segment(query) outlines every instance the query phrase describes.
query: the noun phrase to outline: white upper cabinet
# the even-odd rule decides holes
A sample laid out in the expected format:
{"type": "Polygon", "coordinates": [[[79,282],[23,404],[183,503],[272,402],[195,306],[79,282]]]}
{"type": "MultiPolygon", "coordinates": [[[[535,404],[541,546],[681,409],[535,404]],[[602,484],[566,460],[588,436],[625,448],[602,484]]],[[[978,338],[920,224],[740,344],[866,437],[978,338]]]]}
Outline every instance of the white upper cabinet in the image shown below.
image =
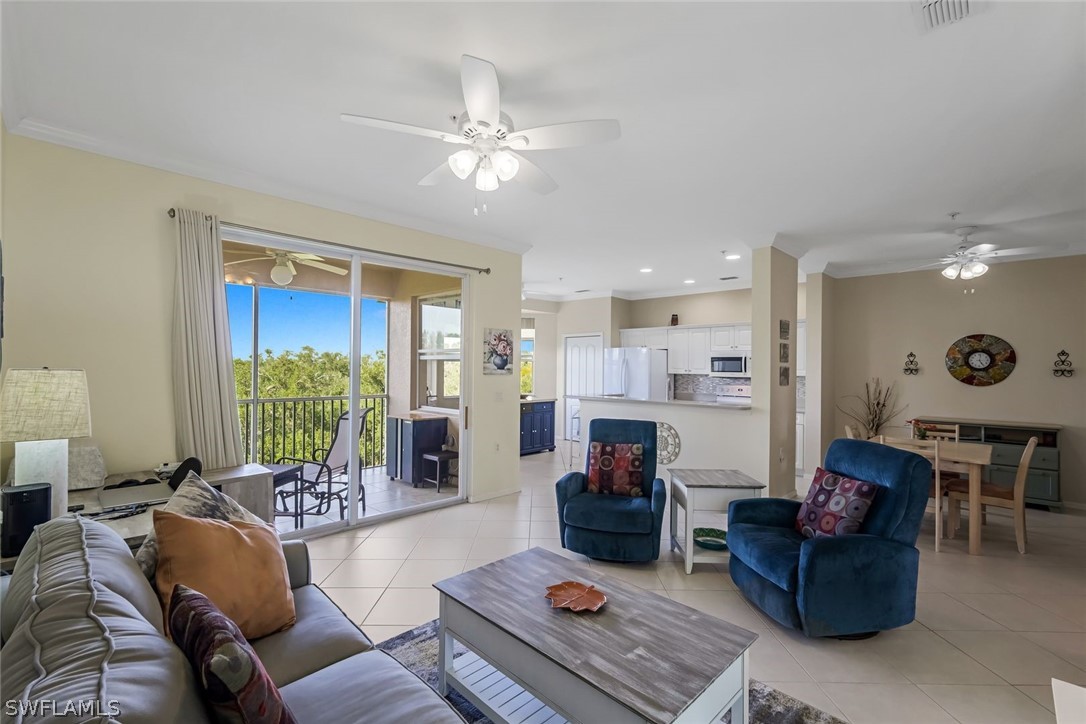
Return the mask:
{"type": "Polygon", "coordinates": [[[708,374],[710,366],[710,328],[696,328],[672,329],[667,330],[668,354],[668,372],[672,374],[708,374]]]}
{"type": "Polygon", "coordinates": [[[652,349],[658,349],[669,350],[667,328],[650,328],[645,330],[646,336],[646,346],[652,349]]]}
{"type": "Polygon", "coordinates": [[[621,347],[638,347],[647,346],[647,334],[645,329],[624,329],[620,331],[621,347]]]}
{"type": "Polygon", "coordinates": [[[721,325],[711,327],[711,349],[715,351],[750,350],[752,345],[752,331],[750,325],[721,325]]]}

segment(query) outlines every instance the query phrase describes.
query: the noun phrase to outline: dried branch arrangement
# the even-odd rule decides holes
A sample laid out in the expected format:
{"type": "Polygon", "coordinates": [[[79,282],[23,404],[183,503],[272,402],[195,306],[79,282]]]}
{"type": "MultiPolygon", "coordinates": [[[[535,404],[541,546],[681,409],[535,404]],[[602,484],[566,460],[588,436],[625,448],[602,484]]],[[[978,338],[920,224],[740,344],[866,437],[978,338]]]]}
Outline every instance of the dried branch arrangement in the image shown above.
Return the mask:
{"type": "Polygon", "coordinates": [[[855,400],[858,404],[853,405],[850,410],[838,404],[837,409],[847,416],[861,425],[866,430],[868,439],[880,434],[881,428],[897,415],[904,411],[905,406],[897,407],[898,399],[894,381],[883,387],[881,379],[876,377],[865,384],[865,395],[848,395],[843,399],[850,400],[855,400]]]}

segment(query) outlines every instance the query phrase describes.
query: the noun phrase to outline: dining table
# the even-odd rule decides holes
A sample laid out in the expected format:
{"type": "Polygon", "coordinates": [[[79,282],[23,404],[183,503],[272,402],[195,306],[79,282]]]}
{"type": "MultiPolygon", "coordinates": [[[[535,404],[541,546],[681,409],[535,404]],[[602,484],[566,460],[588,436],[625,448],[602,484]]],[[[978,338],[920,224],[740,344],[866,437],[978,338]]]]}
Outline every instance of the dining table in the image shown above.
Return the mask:
{"type": "MultiPolygon", "coordinates": [[[[974,555],[981,555],[981,524],[982,520],[981,489],[983,468],[991,463],[993,449],[991,445],[971,442],[939,441],[940,472],[962,472],[968,475],[969,490],[968,494],[969,506],[969,554],[974,555]]],[[[934,451],[917,451],[917,453],[934,461],[934,451]]],[[[954,526],[949,526],[948,537],[953,538],[955,533],[954,526]]]]}

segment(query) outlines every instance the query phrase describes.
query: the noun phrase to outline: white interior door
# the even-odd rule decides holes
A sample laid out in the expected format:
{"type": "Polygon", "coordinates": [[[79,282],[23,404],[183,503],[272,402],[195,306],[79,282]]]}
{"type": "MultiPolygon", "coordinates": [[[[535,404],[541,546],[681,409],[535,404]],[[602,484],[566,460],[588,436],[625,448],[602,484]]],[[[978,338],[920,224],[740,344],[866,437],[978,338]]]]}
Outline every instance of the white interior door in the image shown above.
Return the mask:
{"type": "Polygon", "coordinates": [[[603,378],[602,372],[603,362],[603,334],[565,336],[565,440],[580,440],[580,430],[579,401],[569,397],[584,395],[589,396],[602,394],[603,378]]]}

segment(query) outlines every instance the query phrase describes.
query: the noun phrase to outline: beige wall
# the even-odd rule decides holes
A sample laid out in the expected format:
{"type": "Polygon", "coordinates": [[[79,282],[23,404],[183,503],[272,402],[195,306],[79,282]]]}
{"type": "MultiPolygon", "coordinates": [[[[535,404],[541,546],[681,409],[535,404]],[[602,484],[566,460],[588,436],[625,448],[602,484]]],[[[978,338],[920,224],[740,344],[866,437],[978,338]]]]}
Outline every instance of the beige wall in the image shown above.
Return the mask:
{"type": "Polygon", "coordinates": [[[558,359],[557,314],[551,313],[524,311],[523,316],[532,317],[535,321],[534,395],[538,398],[557,398],[557,365],[558,359]]]}
{"type": "Polygon", "coordinates": [[[484,327],[518,327],[521,260],[518,255],[11,135],[3,135],[3,209],[6,292],[5,367],[48,366],[86,368],[90,387],[94,436],[102,448],[109,471],[135,470],[176,456],[171,387],[171,339],[175,260],[175,227],[165,210],[177,206],[201,209],[235,223],[363,247],[494,269],[491,275],[473,274],[469,277],[472,306],[464,325],[470,337],[465,357],[474,448],[473,497],[479,499],[519,489],[517,397],[516,376],[482,376],[478,344],[484,327]]]}
{"type": "MultiPolygon", "coordinates": [[[[752,320],[752,289],[737,290],[673,296],[629,301],[629,322],[621,327],[656,327],[669,325],[672,314],[678,314],[680,324],[746,323],[752,320]]],[[[797,294],[797,310],[799,319],[806,318],[806,284],[799,284],[797,294]]]]}
{"type": "MultiPolygon", "coordinates": [[[[932,271],[836,280],[835,386],[838,398],[861,391],[865,380],[874,376],[896,383],[907,411],[893,422],[899,424],[917,414],[1061,424],[1062,498],[1071,503],[1086,505],[1086,372],[1069,379],[1052,377],[1051,368],[1058,352],[1066,348],[1076,366],[1086,367],[1086,255],[1056,259],[993,264],[988,274],[971,282],[949,281],[932,271]],[[949,345],[963,335],[987,332],[1007,339],[1017,351],[1017,366],[1007,381],[988,388],[970,387],[949,376],[943,361],[949,345]],[[901,374],[905,358],[910,351],[916,353],[921,370],[916,377],[901,374]]],[[[838,412],[835,427],[840,434],[847,419],[838,412]]]]}

